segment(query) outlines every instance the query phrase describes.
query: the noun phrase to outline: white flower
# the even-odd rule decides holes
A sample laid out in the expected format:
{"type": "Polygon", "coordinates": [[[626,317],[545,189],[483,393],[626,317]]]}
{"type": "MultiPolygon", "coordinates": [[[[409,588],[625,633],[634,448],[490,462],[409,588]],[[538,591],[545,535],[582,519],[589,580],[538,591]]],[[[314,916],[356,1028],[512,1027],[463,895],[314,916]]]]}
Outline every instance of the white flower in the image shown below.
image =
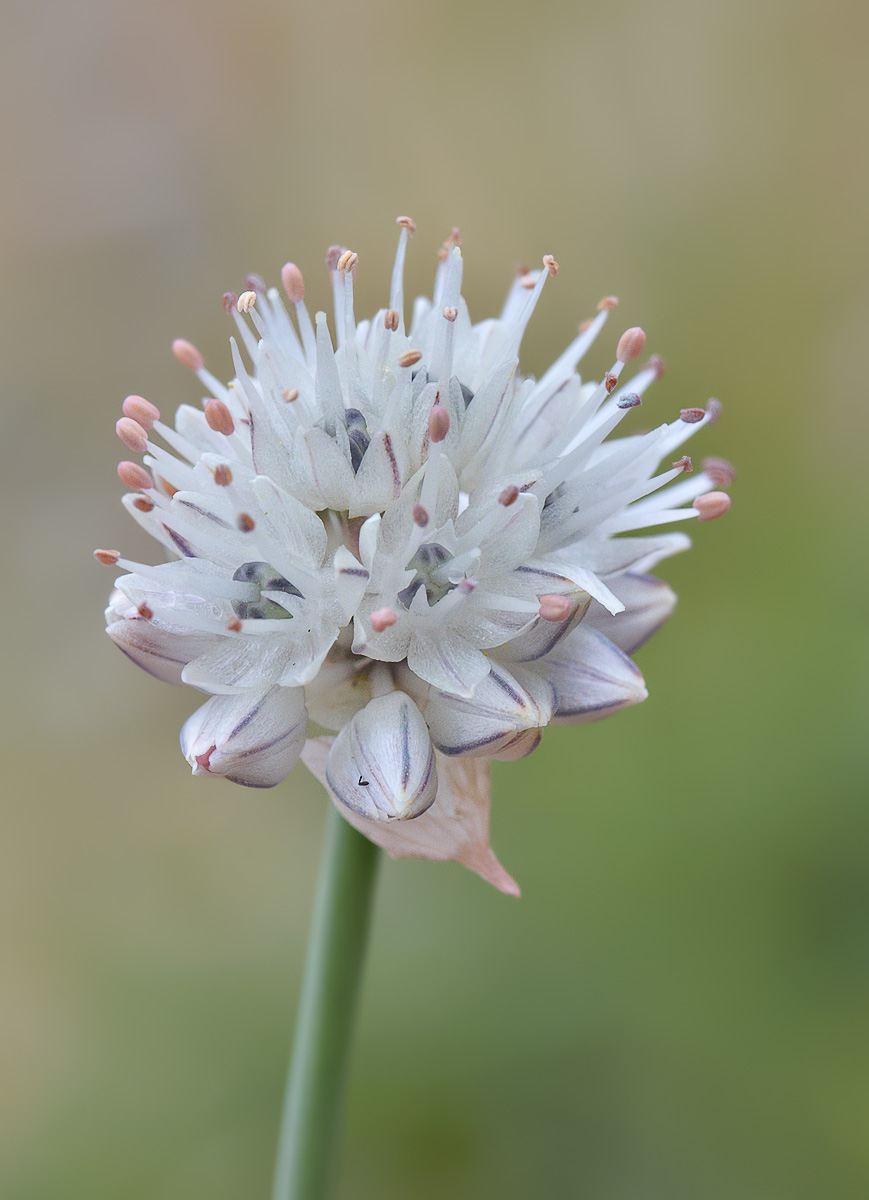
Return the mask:
{"type": "Polygon", "coordinates": [[[443,244],[432,300],[418,299],[406,329],[402,279],[411,219],[399,217],[400,234],[388,308],[357,324],[352,298],[357,255],[334,246],[326,255],[334,296],[335,348],[323,313],[307,315],[301,271],[289,263],[281,277],[296,317],[293,324],[278,293],[251,276],[244,294],[223,297],[239,333],[231,342],[235,378],[226,386],[207,370],[195,346],[176,340],[175,356],[196,373],[207,394],[201,407],[181,406],[171,427],[143,397],[128,396],[116,430],[144,461],[119,464],[128,511],[167,550],[170,561],[153,566],[129,562],[113,551],[97,551],[99,560],[124,567],[107,612],[108,634],[134,661],[162,680],[188,683],[212,697],[184,724],[181,746],[194,771],[253,786],[273,786],[291,770],[303,750],[309,720],[338,734],[332,741],[312,735],[304,758],[349,819],[392,854],[459,859],[508,892],[516,887],[488,847],[488,758],[519,758],[535,749],[546,724],[591,721],[645,698],[643,679],[628,656],[670,615],[676,597],[647,570],[689,544],[684,534],[659,529],[686,518],[709,519],[727,510],[731,467],[717,458],[695,475],[680,447],[717,415],[717,401],[643,434],[614,435],[663,368],[654,357],[624,385],[619,377],[643,350],[646,335],[638,327],[624,332],[603,382],[583,382],[575,369],[618,303],[610,297],[539,381],[518,373],[519,344],[556,260],[515,280],[499,317],[472,325],[461,293],[462,259],[457,230],[443,244]]]}

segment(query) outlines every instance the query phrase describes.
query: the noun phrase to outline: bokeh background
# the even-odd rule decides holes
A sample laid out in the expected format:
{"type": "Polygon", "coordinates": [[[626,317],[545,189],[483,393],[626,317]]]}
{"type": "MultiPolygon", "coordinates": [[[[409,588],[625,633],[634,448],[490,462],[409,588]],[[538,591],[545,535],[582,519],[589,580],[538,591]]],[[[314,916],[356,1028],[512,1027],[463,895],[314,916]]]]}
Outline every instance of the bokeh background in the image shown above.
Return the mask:
{"type": "MultiPolygon", "coordinates": [[[[642,323],[670,368],[647,402],[655,421],[718,394],[726,415],[696,451],[732,457],[740,470],[728,519],[695,529],[696,549],[662,569],[682,597],[677,617],[640,654],[652,698],[608,723],[550,732],[533,758],[495,769],[494,845],[525,891],[514,903],[453,864],[386,863],[349,1094],[340,1198],[581,1196],[599,1200],[846,1200],[869,1193],[869,824],[866,781],[866,403],[867,13],[857,0],[693,2],[358,2],[4,0],[0,79],[3,129],[2,270],[4,670],[0,957],[1,1194],[9,1200],[236,1200],[266,1196],[325,807],[303,772],[264,795],[189,778],[176,735],[197,697],[137,673],[103,636],[101,612],[112,575],[90,559],[95,544],[151,552],[120,507],[113,426],[123,395],[136,391],[169,408],[200,393],[167,351],[172,336],[186,335],[228,371],[223,294],[253,269],[273,279],[292,256],[325,307],[324,247],[338,240],[359,252],[358,309],[374,311],[386,292],[398,212],[418,220],[409,268],[413,292],[429,287],[437,247],[451,224],[463,227],[472,314],[495,310],[517,264],[552,251],[561,262],[525,341],[525,369],[541,371],[604,293],[621,295],[621,325],[642,323]]],[[[609,336],[590,367],[610,365],[609,336]]]]}

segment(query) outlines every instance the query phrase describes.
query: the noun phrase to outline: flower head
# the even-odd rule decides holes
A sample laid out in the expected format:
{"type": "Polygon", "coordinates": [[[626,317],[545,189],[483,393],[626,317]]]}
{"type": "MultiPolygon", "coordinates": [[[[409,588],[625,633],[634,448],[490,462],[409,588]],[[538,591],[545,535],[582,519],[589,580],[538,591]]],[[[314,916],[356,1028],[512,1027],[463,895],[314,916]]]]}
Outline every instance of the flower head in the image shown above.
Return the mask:
{"type": "Polygon", "coordinates": [[[250,786],[273,786],[286,776],[304,751],[309,720],[338,736],[308,740],[305,758],[349,819],[392,853],[461,860],[508,892],[516,887],[488,848],[487,759],[514,759],[534,751],[547,724],[595,720],[646,697],[643,679],[629,656],[669,615],[676,597],[647,570],[689,544],[684,534],[661,528],[688,518],[710,519],[727,511],[731,467],[718,458],[694,474],[682,445],[719,414],[716,401],[645,433],[621,431],[664,366],[654,356],[625,384],[620,377],[643,352],[646,334],[636,326],[620,334],[613,364],[601,382],[584,382],[575,370],[618,304],[611,296],[539,380],[519,374],[518,357],[523,333],[557,264],[552,256],[515,279],[499,317],[472,325],[461,291],[463,260],[456,229],[442,248],[432,299],[418,299],[406,326],[402,270],[413,221],[402,216],[388,307],[358,324],[354,310],[355,252],[332,246],[325,257],[333,289],[335,342],[322,311],[309,318],[302,272],[290,262],[281,271],[292,320],[278,291],[251,275],[242,294],[223,297],[237,331],[231,342],[234,378],[226,385],[206,369],[200,351],[181,338],[172,345],[177,359],[196,374],[206,394],[200,407],[181,405],[171,426],[142,396],[126,398],[116,432],[137,460],[118,466],[130,514],[163,546],[170,560],[153,566],[128,561],[115,551],[97,551],[99,560],[125,568],[107,611],[108,634],[135,662],[164,681],[189,683],[210,697],[182,729],[182,749],[195,774],[216,775],[250,786]]]}

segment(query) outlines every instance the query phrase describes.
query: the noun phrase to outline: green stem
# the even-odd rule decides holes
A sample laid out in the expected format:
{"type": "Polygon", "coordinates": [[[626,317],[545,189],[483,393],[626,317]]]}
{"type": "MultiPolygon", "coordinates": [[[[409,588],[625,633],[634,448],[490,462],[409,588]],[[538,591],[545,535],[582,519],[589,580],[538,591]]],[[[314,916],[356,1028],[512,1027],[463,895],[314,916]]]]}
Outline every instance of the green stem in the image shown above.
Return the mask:
{"type": "Polygon", "coordinates": [[[272,1200],[324,1200],[336,1171],[336,1138],[341,1112],[345,1076],[367,942],[379,849],[344,820],[330,803],[327,821],[326,842],[320,869],[280,1132],[272,1200]]]}

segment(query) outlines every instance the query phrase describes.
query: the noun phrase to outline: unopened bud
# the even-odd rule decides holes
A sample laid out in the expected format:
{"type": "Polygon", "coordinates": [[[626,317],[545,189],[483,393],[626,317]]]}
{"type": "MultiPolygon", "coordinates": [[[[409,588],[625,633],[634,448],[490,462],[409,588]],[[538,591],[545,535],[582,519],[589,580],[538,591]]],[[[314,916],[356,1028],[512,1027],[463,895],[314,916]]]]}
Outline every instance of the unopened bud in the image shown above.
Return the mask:
{"type": "Polygon", "coordinates": [[[646,335],[642,327],[631,327],[623,333],[618,343],[616,357],[619,362],[626,363],[635,359],[641,354],[646,342],[646,335]]]}

